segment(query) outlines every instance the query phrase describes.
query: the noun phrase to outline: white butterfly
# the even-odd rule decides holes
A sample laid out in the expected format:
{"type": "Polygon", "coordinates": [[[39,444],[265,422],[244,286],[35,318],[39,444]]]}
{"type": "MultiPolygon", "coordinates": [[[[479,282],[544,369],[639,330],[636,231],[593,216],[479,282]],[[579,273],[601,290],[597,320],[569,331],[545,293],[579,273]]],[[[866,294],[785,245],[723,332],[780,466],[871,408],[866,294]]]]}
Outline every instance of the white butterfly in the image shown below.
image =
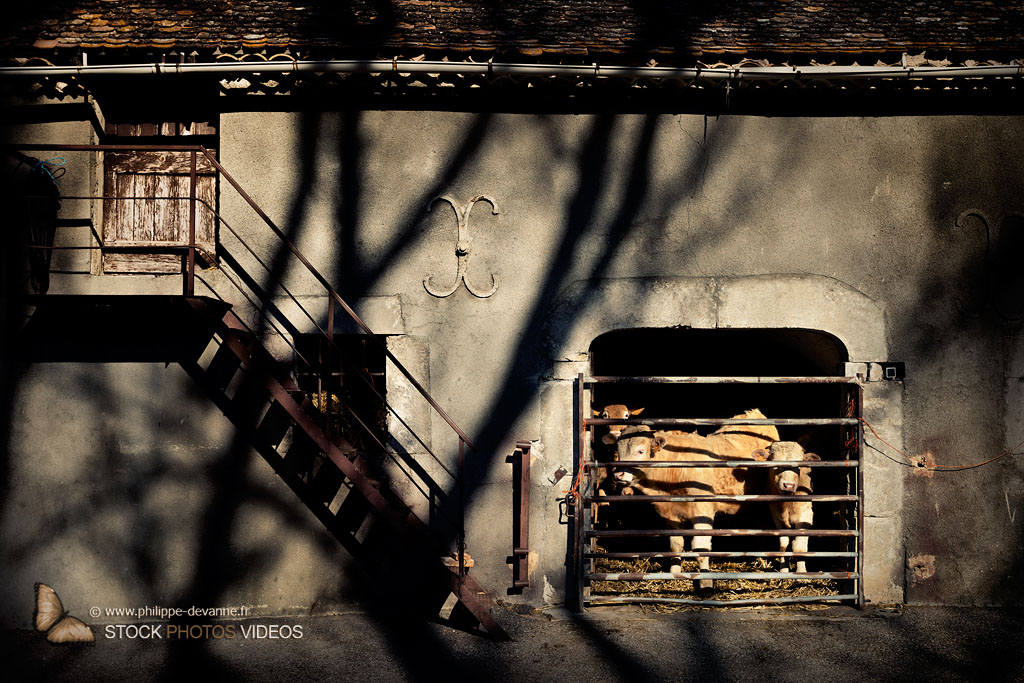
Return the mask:
{"type": "Polygon", "coordinates": [[[94,642],[94,637],[90,627],[79,619],[68,615],[55,591],[50,587],[41,583],[35,583],[36,599],[34,617],[35,629],[46,633],[47,640],[54,643],[94,642]]]}

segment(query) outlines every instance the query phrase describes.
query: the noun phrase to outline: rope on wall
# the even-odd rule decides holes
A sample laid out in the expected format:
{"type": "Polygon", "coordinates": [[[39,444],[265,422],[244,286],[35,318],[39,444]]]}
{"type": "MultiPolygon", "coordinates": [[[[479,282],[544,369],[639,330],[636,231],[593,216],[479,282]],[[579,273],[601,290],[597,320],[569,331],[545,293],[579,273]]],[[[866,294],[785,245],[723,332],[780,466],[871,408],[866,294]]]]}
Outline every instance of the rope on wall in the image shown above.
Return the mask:
{"type": "Polygon", "coordinates": [[[911,462],[902,462],[891,457],[875,446],[865,443],[869,447],[898,464],[908,467],[930,471],[943,472],[958,472],[982,467],[1009,455],[1022,455],[1018,450],[1024,447],[1024,441],[992,458],[981,462],[967,465],[927,465],[922,458],[916,458],[900,450],[881,437],[869,422],[862,418],[858,418],[871,432],[874,437],[894,451],[906,458],[911,462]]]}

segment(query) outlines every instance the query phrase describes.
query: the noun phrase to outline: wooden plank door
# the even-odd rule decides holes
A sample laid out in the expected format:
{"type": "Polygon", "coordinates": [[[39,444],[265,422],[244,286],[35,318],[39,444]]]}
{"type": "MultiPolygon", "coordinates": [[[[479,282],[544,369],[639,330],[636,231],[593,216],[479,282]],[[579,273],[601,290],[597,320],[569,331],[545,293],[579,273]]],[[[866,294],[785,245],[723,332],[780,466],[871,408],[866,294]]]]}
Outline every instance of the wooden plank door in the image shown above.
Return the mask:
{"type": "MultiPolygon", "coordinates": [[[[106,273],[177,273],[182,271],[184,251],[168,248],[188,246],[189,236],[190,152],[115,152],[106,154],[105,161],[103,228],[104,247],[103,268],[106,273]]],[[[214,168],[201,153],[197,158],[197,197],[206,203],[196,202],[196,241],[200,257],[212,262],[215,251],[216,219],[210,208],[216,208],[216,178],[214,168]]]]}

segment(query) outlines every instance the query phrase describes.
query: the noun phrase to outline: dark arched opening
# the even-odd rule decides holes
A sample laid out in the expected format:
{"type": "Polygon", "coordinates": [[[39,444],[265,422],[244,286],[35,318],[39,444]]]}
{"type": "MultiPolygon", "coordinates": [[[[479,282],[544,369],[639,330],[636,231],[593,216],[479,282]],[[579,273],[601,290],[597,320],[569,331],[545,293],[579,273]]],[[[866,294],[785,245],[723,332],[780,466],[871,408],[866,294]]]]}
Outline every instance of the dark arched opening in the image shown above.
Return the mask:
{"type": "MultiPolygon", "coordinates": [[[[855,536],[835,534],[855,531],[861,526],[856,518],[856,464],[856,423],[852,421],[859,413],[857,381],[844,380],[848,351],[836,337],[822,331],[798,329],[726,329],[698,330],[685,328],[639,329],[611,331],[596,338],[590,347],[590,406],[583,406],[587,415],[600,415],[606,406],[623,405],[644,411],[631,417],[649,422],[656,429],[681,429],[706,435],[718,429],[717,425],[670,425],[669,420],[731,418],[756,407],[769,419],[792,420],[794,424],[777,425],[781,441],[798,441],[806,451],[843,466],[813,468],[814,494],[827,494],[815,502],[808,570],[823,583],[786,582],[787,587],[770,598],[777,601],[800,599],[789,590],[811,585],[816,599],[838,594],[850,599],[850,581],[829,584],[828,573],[849,571],[858,553],[855,536]],[[830,424],[806,424],[826,419],[830,424]]],[[[593,528],[600,544],[581,548],[581,556],[623,558],[624,565],[600,558],[590,571],[619,573],[618,576],[658,574],[658,563],[666,564],[667,538],[644,532],[662,526],[653,507],[630,495],[627,503],[612,485],[604,490],[611,500],[592,499],[593,528]]],[[[742,531],[774,529],[765,501],[752,501],[741,506],[739,512],[715,521],[715,529],[736,529],[714,539],[714,550],[738,559],[716,558],[720,572],[773,572],[766,553],[778,547],[775,538],[753,536],[742,531]]],[[[611,471],[614,447],[600,442],[610,427],[593,425],[593,456],[600,474],[594,482],[603,487],[603,473],[611,471]]],[[[686,601],[686,588],[673,587],[674,581],[656,582],[676,601],[686,601]]],[[[620,591],[600,583],[590,585],[597,602],[620,591]]],[[[763,592],[743,598],[761,600],[763,592]]],[[[768,494],[760,489],[743,493],[768,494]]]]}
{"type": "MultiPolygon", "coordinates": [[[[618,330],[601,335],[590,345],[591,376],[771,377],[842,376],[844,363],[849,360],[845,346],[833,336],[820,331],[796,329],[705,329],[672,328],[618,330]]],[[[595,408],[616,404],[645,408],[644,418],[693,417],[728,417],[752,408],[759,408],[770,418],[812,418],[837,416],[840,390],[832,385],[700,385],[622,383],[595,385],[591,401],[595,408]]],[[[781,438],[794,440],[805,431],[800,428],[785,428],[781,438]]]]}

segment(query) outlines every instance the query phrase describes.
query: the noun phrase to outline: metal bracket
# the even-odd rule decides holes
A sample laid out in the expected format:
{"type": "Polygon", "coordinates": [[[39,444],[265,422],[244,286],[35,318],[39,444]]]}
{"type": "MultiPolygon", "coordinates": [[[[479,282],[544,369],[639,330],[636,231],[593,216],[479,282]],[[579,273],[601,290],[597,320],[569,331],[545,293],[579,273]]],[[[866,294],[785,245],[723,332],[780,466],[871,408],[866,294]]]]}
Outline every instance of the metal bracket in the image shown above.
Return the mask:
{"type": "Polygon", "coordinates": [[[844,375],[851,377],[860,377],[861,382],[900,381],[906,379],[906,362],[894,361],[882,361],[880,362],[852,362],[844,364],[844,375]]]}
{"type": "Polygon", "coordinates": [[[455,212],[458,223],[458,239],[455,250],[458,260],[456,279],[452,287],[446,291],[435,290],[431,284],[432,276],[428,276],[423,282],[425,290],[433,296],[440,298],[448,297],[458,289],[460,283],[464,283],[466,288],[470,293],[479,298],[487,298],[494,294],[497,288],[499,280],[497,275],[491,274],[492,285],[489,291],[478,291],[471,286],[467,278],[468,260],[471,246],[468,234],[468,219],[473,206],[480,201],[487,201],[492,207],[492,215],[498,215],[499,211],[494,200],[486,195],[476,195],[460,210],[455,200],[447,196],[435,197],[428,206],[428,212],[432,210],[434,204],[440,200],[448,202],[455,212]]]}
{"type": "Polygon", "coordinates": [[[531,441],[518,441],[514,452],[505,459],[513,465],[513,545],[512,554],[506,561],[512,565],[513,575],[512,586],[507,590],[511,594],[519,594],[530,585],[528,574],[529,536],[530,481],[531,441]]]}

